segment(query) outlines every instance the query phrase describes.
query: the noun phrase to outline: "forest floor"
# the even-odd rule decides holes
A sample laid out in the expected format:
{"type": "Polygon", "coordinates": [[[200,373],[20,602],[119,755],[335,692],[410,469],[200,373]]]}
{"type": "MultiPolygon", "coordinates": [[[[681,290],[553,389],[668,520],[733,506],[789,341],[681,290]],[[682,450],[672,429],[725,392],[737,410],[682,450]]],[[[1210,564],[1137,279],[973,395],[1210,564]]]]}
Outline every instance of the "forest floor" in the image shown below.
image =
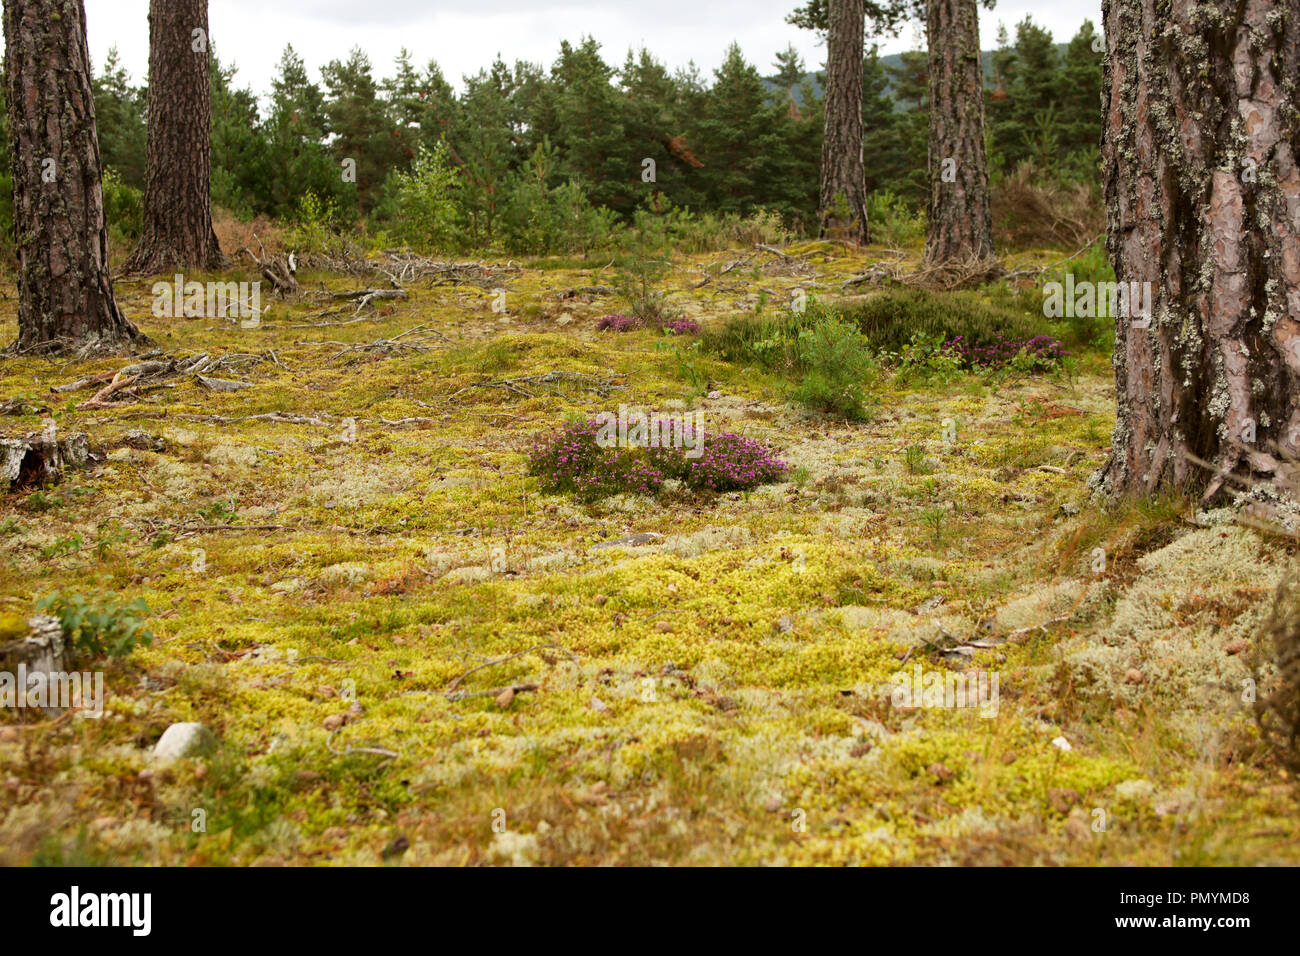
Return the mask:
{"type": "MultiPolygon", "coordinates": [[[[809,417],[784,401],[776,379],[699,354],[688,338],[595,332],[595,320],[619,306],[600,290],[610,275],[577,262],[551,262],[444,282],[409,282],[407,301],[272,303],[262,325],[150,317],[152,281],[119,281],[118,301],[168,355],[248,355],[220,374],[254,387],[219,393],[185,378],[119,407],[75,411],[94,391],[50,396],[48,387],[125,364],[121,358],[76,365],[29,357],[0,362],[0,398],[52,403],[61,433],[86,432],[103,459],[52,488],[0,496],[0,643],[24,633],[34,602],[45,594],[107,592],[147,602],[155,643],[107,665],[103,718],[0,710],[0,863],[211,864],[1300,864],[1295,784],[1261,749],[1243,695],[1245,653],[1293,556],[1286,544],[1178,499],[1115,509],[1091,501],[1087,479],[1106,458],[1115,414],[1109,359],[1093,355],[1075,377],[962,378],[926,388],[883,383],[872,420],[856,426],[809,417]],[[707,431],[737,431],[771,445],[795,468],[787,482],[723,496],[621,497],[590,505],[538,493],[524,456],[536,434],[621,404],[704,412],[707,431]],[[894,674],[996,675],[995,706],[905,706],[893,698],[894,674]],[[216,736],[213,752],[160,765],[150,755],[164,728],[199,720],[216,736]]],[[[706,324],[816,280],[831,294],[870,261],[810,246],[809,274],[762,255],[724,272],[741,252],[681,257],[671,285],[675,303],[706,324]]],[[[342,291],[365,284],[339,276],[301,275],[305,289],[342,291]]],[[[41,429],[39,413],[0,419],[5,435],[41,429]]],[[[0,340],[16,335],[14,293],[0,305],[0,340]]]]}

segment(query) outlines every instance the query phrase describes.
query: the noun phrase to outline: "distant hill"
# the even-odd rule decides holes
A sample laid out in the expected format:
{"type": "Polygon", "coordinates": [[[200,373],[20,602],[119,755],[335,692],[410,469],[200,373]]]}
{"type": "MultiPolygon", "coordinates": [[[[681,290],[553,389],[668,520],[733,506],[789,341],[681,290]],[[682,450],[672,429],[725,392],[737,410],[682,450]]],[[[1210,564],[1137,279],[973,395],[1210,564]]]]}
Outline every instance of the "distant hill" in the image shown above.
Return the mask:
{"type": "MultiPolygon", "coordinates": [[[[993,68],[994,50],[985,50],[980,53],[986,85],[991,83],[994,75],[993,68]]],[[[818,96],[824,95],[823,76],[821,71],[804,73],[803,78],[811,81],[813,89],[818,96]]],[[[897,53],[880,57],[881,66],[898,68],[902,65],[902,55],[897,53]]],[[[780,88],[773,77],[764,77],[764,83],[770,89],[780,88]]],[[[1061,43],[1056,45],[1059,53],[1063,56],[1068,45],[1061,43]]],[[[801,91],[796,87],[795,92],[796,103],[802,105],[801,91]]],[[[896,102],[896,109],[900,111],[905,109],[907,105],[896,102]]]]}

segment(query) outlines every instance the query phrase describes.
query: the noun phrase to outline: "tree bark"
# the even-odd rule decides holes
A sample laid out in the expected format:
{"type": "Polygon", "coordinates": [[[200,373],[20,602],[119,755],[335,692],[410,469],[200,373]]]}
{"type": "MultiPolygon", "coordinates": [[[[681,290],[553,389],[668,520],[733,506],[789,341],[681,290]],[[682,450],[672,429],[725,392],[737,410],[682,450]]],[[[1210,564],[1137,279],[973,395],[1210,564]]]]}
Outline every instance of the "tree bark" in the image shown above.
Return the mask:
{"type": "Polygon", "coordinates": [[[84,9],[81,0],[7,0],[4,4],[5,69],[10,165],[18,256],[18,338],[12,348],[22,351],[116,351],[147,340],[121,313],[114,298],[107,258],[108,244],[103,203],[100,159],[86,38],[84,9]]]}
{"type": "Polygon", "coordinates": [[[987,259],[993,255],[992,220],[985,139],[985,110],[976,0],[927,0],[928,63],[930,111],[928,172],[931,189],[928,211],[929,227],[926,249],[927,264],[987,259]]]}
{"type": "Polygon", "coordinates": [[[124,268],[130,273],[157,274],[176,269],[213,269],[222,267],[225,261],[213,229],[210,199],[211,131],[208,13],[207,0],[151,0],[147,156],[144,220],[141,241],[124,268]]]}
{"type": "Polygon", "coordinates": [[[1295,157],[1300,141],[1300,0],[1104,0],[1107,98],[1102,142],[1110,256],[1120,283],[1150,283],[1151,314],[1117,317],[1115,365],[1118,414],[1111,459],[1093,483],[1113,495],[1142,495],[1204,485],[1207,499],[1221,488],[1228,474],[1275,472],[1279,451],[1289,457],[1300,451],[1300,176],[1295,157]]]}
{"type": "Polygon", "coordinates": [[[864,0],[829,0],[825,118],[820,198],[821,236],[832,236],[861,244],[869,240],[863,148],[862,94],[864,51],[864,0]]]}

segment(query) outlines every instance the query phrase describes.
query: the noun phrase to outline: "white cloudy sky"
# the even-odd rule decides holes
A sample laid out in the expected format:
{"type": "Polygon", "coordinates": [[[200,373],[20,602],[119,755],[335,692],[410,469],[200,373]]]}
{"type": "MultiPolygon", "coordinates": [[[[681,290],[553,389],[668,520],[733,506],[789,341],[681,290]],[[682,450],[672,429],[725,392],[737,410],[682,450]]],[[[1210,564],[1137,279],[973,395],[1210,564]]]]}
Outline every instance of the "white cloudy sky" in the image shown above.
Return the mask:
{"type": "MultiPolygon", "coordinates": [[[[706,73],[718,65],[727,46],[737,40],[748,59],[767,73],[776,52],[793,43],[809,64],[820,65],[825,53],[814,35],[785,24],[784,19],[800,0],[519,0],[289,0],[209,0],[212,35],[221,59],[238,65],[237,82],[265,94],[284,43],[292,43],[313,71],[361,45],[383,76],[402,45],[410,49],[419,67],[434,58],[456,86],[461,76],[487,66],[498,52],[508,63],[520,59],[551,65],[562,39],[576,40],[588,33],[601,42],[607,61],[620,64],[628,48],[646,47],[674,69],[693,60],[706,73]]],[[[86,0],[90,50],[97,70],[113,45],[138,83],[147,73],[148,0],[86,0]]],[[[980,10],[982,47],[993,47],[999,21],[1011,28],[1027,14],[1052,31],[1059,42],[1067,41],[1086,17],[1100,23],[1100,1],[1000,0],[993,11],[980,10]]],[[[920,34],[910,27],[896,40],[882,39],[881,48],[886,53],[920,46],[920,34]]]]}

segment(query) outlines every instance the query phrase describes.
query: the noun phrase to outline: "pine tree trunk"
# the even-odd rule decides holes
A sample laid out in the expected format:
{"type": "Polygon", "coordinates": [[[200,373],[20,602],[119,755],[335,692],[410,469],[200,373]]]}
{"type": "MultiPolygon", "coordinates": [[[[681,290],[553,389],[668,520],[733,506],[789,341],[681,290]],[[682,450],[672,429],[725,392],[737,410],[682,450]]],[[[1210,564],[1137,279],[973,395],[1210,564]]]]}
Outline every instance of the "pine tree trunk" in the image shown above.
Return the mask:
{"type": "Polygon", "coordinates": [[[928,173],[931,186],[926,262],[934,264],[952,261],[985,260],[993,255],[992,221],[985,140],[985,112],[976,0],[927,0],[927,13],[930,126],[928,173]]]}
{"type": "Polygon", "coordinates": [[[832,236],[863,244],[869,239],[863,152],[862,91],[864,55],[864,0],[829,0],[829,22],[827,46],[827,76],[825,106],[825,134],[823,144],[820,200],[822,236],[832,236]]]}
{"type": "Polygon", "coordinates": [[[225,263],[212,226],[210,196],[211,130],[208,15],[207,0],[151,0],[147,156],[144,221],[141,241],[125,267],[129,273],[155,274],[183,268],[218,269],[225,263]]]}
{"type": "Polygon", "coordinates": [[[1150,283],[1151,316],[1117,317],[1115,364],[1118,416],[1111,459],[1093,482],[1111,494],[1143,495],[1209,482],[1207,498],[1222,486],[1227,473],[1274,472],[1278,453],[1296,456],[1300,434],[1300,181],[1296,152],[1300,139],[1300,0],[1170,0],[1154,8],[1144,0],[1104,0],[1107,105],[1104,119],[1103,153],[1109,253],[1120,283],[1150,283]],[[1198,469],[1196,458],[1211,464],[1212,471],[1198,469]]]}
{"type": "Polygon", "coordinates": [[[5,0],[4,18],[7,119],[15,228],[18,243],[19,333],[14,349],[24,351],[115,351],[147,340],[121,313],[114,298],[107,258],[108,244],[103,203],[100,161],[82,0],[5,0]]]}

